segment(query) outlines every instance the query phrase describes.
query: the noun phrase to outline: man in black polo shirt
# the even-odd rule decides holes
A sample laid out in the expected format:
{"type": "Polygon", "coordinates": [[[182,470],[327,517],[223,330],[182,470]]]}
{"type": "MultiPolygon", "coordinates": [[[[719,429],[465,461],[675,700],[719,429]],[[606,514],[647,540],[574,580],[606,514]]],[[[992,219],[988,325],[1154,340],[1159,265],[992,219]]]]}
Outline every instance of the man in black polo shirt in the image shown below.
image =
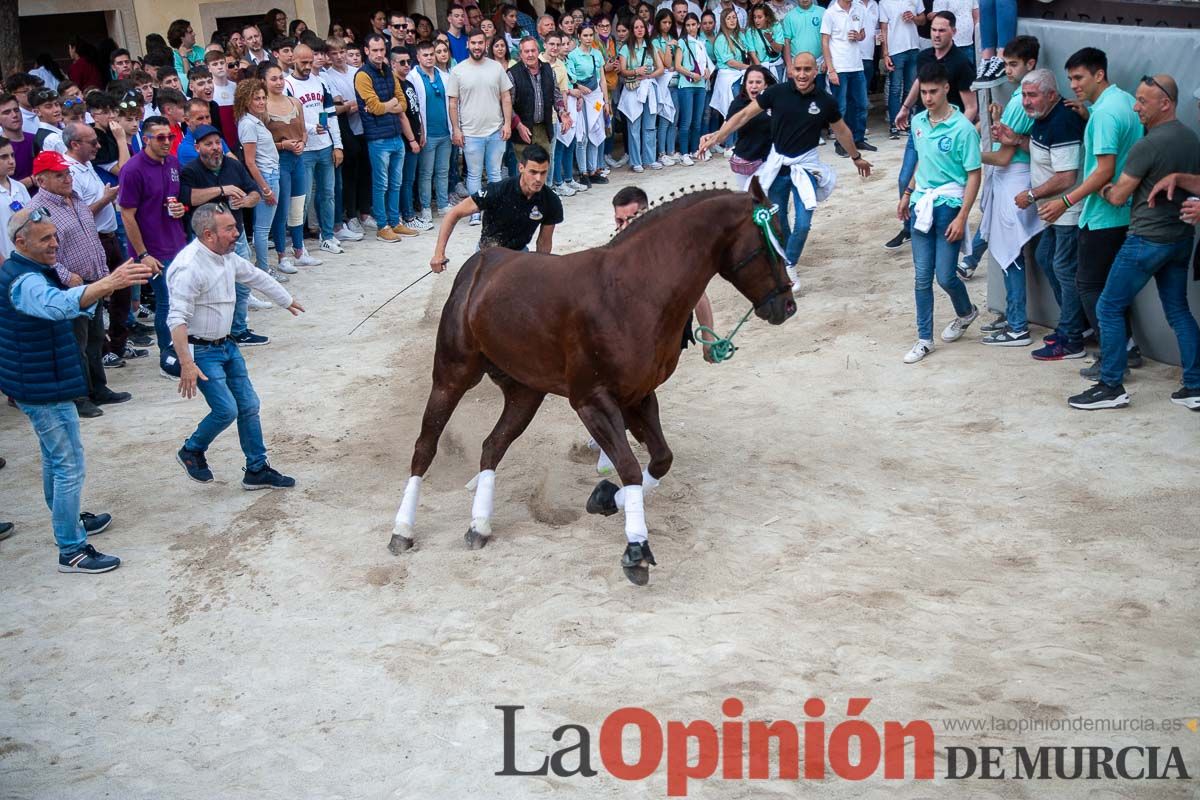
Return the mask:
{"type": "MultiPolygon", "coordinates": [[[[917,57],[917,72],[927,63],[941,63],[946,67],[950,80],[947,96],[950,104],[959,109],[972,123],[978,120],[978,102],[970,87],[976,77],[976,69],[972,63],[953,42],[956,26],[956,17],[951,11],[940,11],[933,15],[930,25],[930,36],[933,46],[921,51],[917,57]]],[[[910,132],[898,178],[898,191],[902,195],[915,174],[917,163],[916,149],[910,132]]],[[[908,130],[912,111],[919,98],[919,81],[914,81],[896,117],[895,124],[898,129],[908,130]]],[[[910,224],[907,220],[902,230],[883,246],[887,249],[897,249],[911,239],[910,224]]]]}
{"type": "Polygon", "coordinates": [[[482,225],[479,249],[494,246],[515,250],[526,250],[537,231],[536,252],[551,253],[554,227],[564,220],[561,199],[545,186],[549,168],[549,155],[541,145],[531,144],[524,149],[519,166],[519,176],[486,185],[476,193],[449,209],[444,217],[430,266],[433,272],[440,273],[448,263],[445,251],[451,232],[460,220],[482,211],[482,225]]]}
{"type": "Polygon", "coordinates": [[[833,190],[835,170],[819,160],[818,149],[822,132],[828,125],[863,177],[870,176],[871,164],[861,157],[850,130],[840,114],[837,101],[829,94],[816,86],[818,66],[812,53],[802,52],[793,57],[792,81],[779,83],[766,89],[740,111],[730,117],[718,131],[702,137],[699,146],[700,154],[717,144],[764,110],[771,110],[771,150],[756,174],[765,184],[769,200],[779,207],[781,224],[786,241],[785,251],[787,273],[795,287],[799,283],[795,269],[809,232],[814,208],[833,190]],[[790,198],[795,200],[795,221],[789,227],[787,211],[790,198]]]}
{"type": "MultiPolygon", "coordinates": [[[[241,163],[224,155],[225,145],[217,129],[209,125],[200,125],[192,132],[198,157],[181,170],[179,202],[190,208],[183,221],[185,230],[191,231],[191,209],[212,202],[223,203],[231,210],[239,232],[239,238],[235,246],[235,252],[246,260],[253,261],[245,235],[242,210],[253,208],[261,199],[257,185],[241,163]]],[[[248,328],[249,287],[239,283],[236,287],[236,303],[230,337],[241,346],[267,345],[270,337],[255,333],[248,328]]]]}

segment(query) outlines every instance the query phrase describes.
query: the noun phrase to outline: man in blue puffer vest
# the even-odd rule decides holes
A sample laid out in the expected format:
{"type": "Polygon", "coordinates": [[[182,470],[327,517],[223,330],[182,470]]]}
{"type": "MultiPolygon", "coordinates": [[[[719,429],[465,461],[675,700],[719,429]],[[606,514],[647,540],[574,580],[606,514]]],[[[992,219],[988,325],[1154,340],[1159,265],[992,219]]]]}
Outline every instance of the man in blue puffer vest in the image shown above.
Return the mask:
{"type": "Polygon", "coordinates": [[[20,209],[8,222],[7,232],[14,251],[0,268],[0,391],[9,396],[30,419],[42,450],[44,496],[52,513],[53,529],[59,552],[59,572],[105,573],[119,566],[121,559],[99,553],[87,541],[87,533],[100,533],[112,517],[79,513],[85,470],[78,414],[73,398],[87,395],[87,383],[71,320],[95,314],[100,299],[134,284],[145,284],[151,275],[150,267],[129,261],[96,282],[68,289],[60,280],[55,270],[59,246],[56,229],[46,208],[20,209]]]}

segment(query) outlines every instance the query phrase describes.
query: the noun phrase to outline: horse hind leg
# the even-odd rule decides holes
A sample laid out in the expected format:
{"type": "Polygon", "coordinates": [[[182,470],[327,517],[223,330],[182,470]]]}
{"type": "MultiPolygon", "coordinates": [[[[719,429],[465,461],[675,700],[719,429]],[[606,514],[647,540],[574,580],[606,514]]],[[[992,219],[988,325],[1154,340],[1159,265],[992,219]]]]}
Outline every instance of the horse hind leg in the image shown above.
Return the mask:
{"type": "Polygon", "coordinates": [[[482,360],[476,355],[466,360],[448,367],[439,365],[435,367],[433,383],[423,417],[421,431],[414,446],[409,479],[406,485],[402,501],[395,517],[393,532],[387,548],[396,556],[412,548],[414,541],[413,530],[423,477],[436,455],[440,436],[458,404],[467,391],[475,386],[483,376],[482,360]]]}
{"type": "Polygon", "coordinates": [[[480,472],[475,481],[475,492],[472,509],[471,524],[464,538],[469,549],[476,550],[485,546],[490,536],[494,497],[495,470],[513,441],[523,434],[542,404],[545,394],[532,389],[517,382],[506,375],[492,376],[504,393],[505,401],[501,415],[493,429],[483,443],[480,465],[480,472]]]}

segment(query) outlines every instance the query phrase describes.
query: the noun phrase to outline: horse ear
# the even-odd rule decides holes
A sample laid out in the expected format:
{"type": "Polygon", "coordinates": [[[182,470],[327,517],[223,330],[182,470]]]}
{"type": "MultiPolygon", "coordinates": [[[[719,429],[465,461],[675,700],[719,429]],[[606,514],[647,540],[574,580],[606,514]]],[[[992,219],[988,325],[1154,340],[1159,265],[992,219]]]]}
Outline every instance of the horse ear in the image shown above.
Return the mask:
{"type": "Polygon", "coordinates": [[[753,176],[749,186],[749,191],[756,202],[760,203],[764,203],[768,200],[762,189],[761,185],[757,176],[753,176]]]}

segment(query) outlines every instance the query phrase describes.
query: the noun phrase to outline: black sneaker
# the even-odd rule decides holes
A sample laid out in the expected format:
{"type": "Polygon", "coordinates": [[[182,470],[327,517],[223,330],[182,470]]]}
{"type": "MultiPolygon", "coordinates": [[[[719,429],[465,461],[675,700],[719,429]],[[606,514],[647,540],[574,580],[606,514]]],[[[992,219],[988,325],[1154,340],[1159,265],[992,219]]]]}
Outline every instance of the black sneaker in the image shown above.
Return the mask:
{"type": "Polygon", "coordinates": [[[252,330],[248,329],[241,334],[235,336],[231,336],[234,342],[240,346],[259,346],[268,344],[270,340],[267,336],[254,333],[252,330]]]}
{"type": "Polygon", "coordinates": [[[589,180],[592,185],[601,185],[609,183],[609,179],[606,177],[598,173],[589,176],[589,180]]]}
{"type": "Polygon", "coordinates": [[[242,487],[248,491],[272,488],[290,488],[295,486],[294,478],[283,475],[274,469],[269,464],[256,471],[244,470],[244,475],[242,483],[242,487]]]}
{"type": "MultiPolygon", "coordinates": [[[[1079,370],[1080,376],[1088,380],[1095,381],[1099,381],[1101,372],[1101,362],[1098,356],[1095,361],[1089,366],[1079,370]]],[[[1127,378],[1130,370],[1126,369],[1123,377],[1127,378]]]]}
{"type": "Polygon", "coordinates": [[[107,572],[119,567],[121,562],[118,557],[101,554],[90,544],[84,546],[81,550],[70,554],[60,554],[58,571],[64,573],[87,573],[94,574],[107,572]]]}
{"type": "Polygon", "coordinates": [[[1130,402],[1130,398],[1122,384],[1111,386],[1102,382],[1098,382],[1081,394],[1070,397],[1067,402],[1071,407],[1086,410],[1094,410],[1112,408],[1120,408],[1128,406],[1130,402]]]}
{"type": "Polygon", "coordinates": [[[1016,332],[1006,328],[1005,330],[999,331],[981,338],[980,342],[985,345],[1011,347],[1021,347],[1031,345],[1032,339],[1028,331],[1016,332]]]}
{"type": "Polygon", "coordinates": [[[911,234],[909,230],[903,230],[883,245],[885,249],[892,250],[898,249],[911,240],[911,234]]]}
{"type": "Polygon", "coordinates": [[[970,88],[974,91],[996,87],[1008,80],[1005,73],[1005,63],[1003,59],[995,56],[980,62],[977,69],[977,76],[970,88]]]}
{"type": "Polygon", "coordinates": [[[1200,388],[1194,388],[1182,387],[1171,395],[1171,402],[1188,408],[1195,411],[1200,411],[1200,388]]]}
{"type": "Polygon", "coordinates": [[[177,453],[177,460],[184,468],[190,478],[196,482],[207,483],[214,480],[213,474],[207,464],[205,454],[182,448],[177,453]]]}
{"type": "Polygon", "coordinates": [[[135,335],[128,336],[128,342],[139,347],[148,347],[153,344],[153,340],[151,336],[142,334],[135,335]]]}
{"type": "Polygon", "coordinates": [[[985,334],[989,334],[998,333],[1008,329],[1006,314],[1001,312],[990,322],[981,325],[980,331],[985,334]]]}
{"type": "MultiPolygon", "coordinates": [[[[138,322],[134,322],[129,328],[131,334],[143,337],[148,337],[155,332],[153,325],[149,325],[138,322]]],[[[134,340],[133,335],[129,339],[134,340]]]]}
{"type": "Polygon", "coordinates": [[[879,148],[864,140],[855,142],[856,147],[861,151],[877,152],[879,148]]]}
{"type": "Polygon", "coordinates": [[[840,142],[835,142],[835,152],[838,156],[843,157],[848,157],[848,152],[842,146],[840,142]]]}
{"type": "Polygon", "coordinates": [[[1127,351],[1127,366],[1134,369],[1141,368],[1144,364],[1144,359],[1139,347],[1135,345],[1127,351]]]}
{"type": "Polygon", "coordinates": [[[87,512],[80,513],[80,520],[86,532],[89,536],[96,535],[106,530],[111,523],[112,519],[111,515],[106,513],[98,514],[94,514],[87,512]]]}
{"type": "Polygon", "coordinates": [[[126,402],[133,398],[130,392],[116,392],[106,388],[89,399],[96,405],[117,404],[126,402]]]}
{"type": "Polygon", "coordinates": [[[13,535],[14,531],[14,524],[10,522],[0,522],[0,541],[3,541],[13,535]]]}
{"type": "Polygon", "coordinates": [[[138,349],[127,343],[122,357],[127,360],[133,360],[143,358],[148,356],[148,350],[144,349],[138,349]]]}
{"type": "Polygon", "coordinates": [[[122,368],[127,364],[121,357],[114,353],[105,353],[102,358],[102,364],[105,369],[111,369],[122,368]]]}
{"type": "Polygon", "coordinates": [[[104,411],[88,398],[81,398],[74,401],[80,418],[95,418],[103,415],[104,411]]]}
{"type": "Polygon", "coordinates": [[[901,133],[899,129],[893,126],[889,130],[889,138],[892,140],[899,140],[901,137],[901,133]]]}

